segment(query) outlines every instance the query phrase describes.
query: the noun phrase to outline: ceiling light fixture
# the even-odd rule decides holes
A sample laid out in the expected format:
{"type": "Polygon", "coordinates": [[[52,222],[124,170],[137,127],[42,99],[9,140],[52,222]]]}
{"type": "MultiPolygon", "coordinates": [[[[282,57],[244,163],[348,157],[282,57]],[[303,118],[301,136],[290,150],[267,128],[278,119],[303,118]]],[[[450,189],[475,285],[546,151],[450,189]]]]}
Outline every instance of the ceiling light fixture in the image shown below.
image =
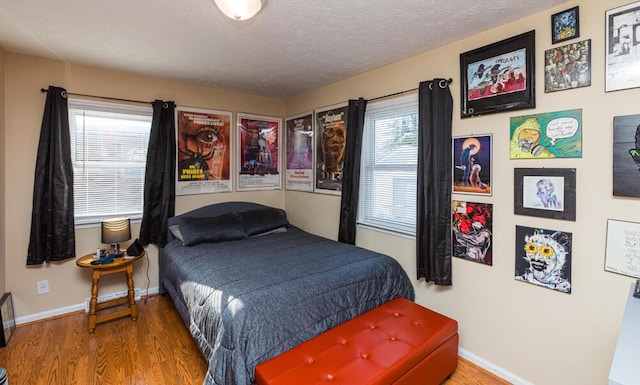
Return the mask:
{"type": "Polygon", "coordinates": [[[221,12],[231,19],[238,20],[246,20],[251,18],[257,14],[263,7],[266,0],[214,0],[214,2],[221,12]]]}

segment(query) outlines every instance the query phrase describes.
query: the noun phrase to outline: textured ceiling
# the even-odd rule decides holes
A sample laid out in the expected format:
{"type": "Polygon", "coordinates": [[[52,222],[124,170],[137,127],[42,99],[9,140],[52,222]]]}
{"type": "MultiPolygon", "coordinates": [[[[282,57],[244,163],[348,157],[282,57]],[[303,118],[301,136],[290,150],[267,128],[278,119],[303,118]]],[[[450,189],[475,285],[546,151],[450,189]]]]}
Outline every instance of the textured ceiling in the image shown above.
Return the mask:
{"type": "Polygon", "coordinates": [[[224,17],[211,0],[0,0],[0,45],[5,51],[32,55],[59,60],[280,98],[294,96],[387,64],[395,62],[561,4],[566,0],[446,0],[268,0],[264,8],[254,19],[242,23],[224,17]]]}

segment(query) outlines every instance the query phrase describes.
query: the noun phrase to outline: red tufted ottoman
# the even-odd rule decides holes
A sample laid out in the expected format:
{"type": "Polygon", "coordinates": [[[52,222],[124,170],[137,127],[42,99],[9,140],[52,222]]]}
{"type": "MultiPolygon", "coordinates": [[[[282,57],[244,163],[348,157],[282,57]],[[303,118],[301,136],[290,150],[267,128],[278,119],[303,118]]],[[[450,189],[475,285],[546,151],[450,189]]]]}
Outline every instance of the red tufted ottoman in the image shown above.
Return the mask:
{"type": "Polygon", "coordinates": [[[256,367],[256,385],[294,385],[327,383],[360,385],[373,384],[437,385],[444,381],[457,367],[458,355],[458,326],[456,321],[403,298],[397,298],[321,334],[261,364],[256,367]]]}

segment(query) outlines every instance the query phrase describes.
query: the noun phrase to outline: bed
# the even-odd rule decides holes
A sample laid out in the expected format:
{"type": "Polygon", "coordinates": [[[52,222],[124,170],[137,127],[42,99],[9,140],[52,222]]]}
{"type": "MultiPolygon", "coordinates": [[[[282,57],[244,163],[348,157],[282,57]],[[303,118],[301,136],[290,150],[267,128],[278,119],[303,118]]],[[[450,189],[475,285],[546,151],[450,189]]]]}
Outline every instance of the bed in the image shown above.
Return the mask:
{"type": "Polygon", "coordinates": [[[159,252],[160,294],[168,293],[209,365],[204,385],[253,385],[255,366],[341,323],[397,297],[414,300],[414,289],[405,271],[393,258],[361,248],[312,235],[288,223],[285,211],[250,202],[228,202],[206,206],[169,219],[168,242],[159,252]]]}

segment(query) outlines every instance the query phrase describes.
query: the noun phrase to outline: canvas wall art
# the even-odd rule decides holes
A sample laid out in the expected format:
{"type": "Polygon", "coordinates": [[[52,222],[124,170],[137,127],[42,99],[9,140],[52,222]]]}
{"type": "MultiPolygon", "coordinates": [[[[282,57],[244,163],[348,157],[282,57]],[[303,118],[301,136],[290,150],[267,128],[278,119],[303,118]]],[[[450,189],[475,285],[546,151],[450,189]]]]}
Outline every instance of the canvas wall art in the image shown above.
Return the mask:
{"type": "Polygon", "coordinates": [[[579,7],[577,6],[561,12],[556,13],[551,16],[552,34],[552,44],[554,44],[571,39],[576,38],[580,36],[579,11],[579,7]]]}
{"type": "Polygon", "coordinates": [[[571,269],[572,247],[572,233],[562,231],[520,226],[516,226],[515,275],[516,280],[525,282],[565,293],[571,293],[571,269]]]}
{"type": "Polygon", "coordinates": [[[549,158],[582,158],[582,109],[569,110],[510,117],[510,159],[549,158]]]}
{"type": "Polygon", "coordinates": [[[640,114],[615,116],[613,122],[613,195],[627,197],[640,197],[640,114]]]}
{"type": "Polygon", "coordinates": [[[492,173],[492,134],[481,135],[461,136],[453,138],[452,159],[453,165],[452,176],[452,192],[456,193],[460,193],[484,195],[492,195],[491,185],[492,173]]]}
{"type": "Polygon", "coordinates": [[[452,230],[453,234],[452,241],[452,256],[462,258],[471,261],[492,266],[492,255],[493,233],[492,223],[493,209],[493,205],[488,203],[474,203],[454,200],[452,203],[452,230]]]}
{"type": "Polygon", "coordinates": [[[545,93],[574,89],[589,86],[591,85],[591,39],[569,44],[559,47],[550,49],[545,51],[545,93]]]}

